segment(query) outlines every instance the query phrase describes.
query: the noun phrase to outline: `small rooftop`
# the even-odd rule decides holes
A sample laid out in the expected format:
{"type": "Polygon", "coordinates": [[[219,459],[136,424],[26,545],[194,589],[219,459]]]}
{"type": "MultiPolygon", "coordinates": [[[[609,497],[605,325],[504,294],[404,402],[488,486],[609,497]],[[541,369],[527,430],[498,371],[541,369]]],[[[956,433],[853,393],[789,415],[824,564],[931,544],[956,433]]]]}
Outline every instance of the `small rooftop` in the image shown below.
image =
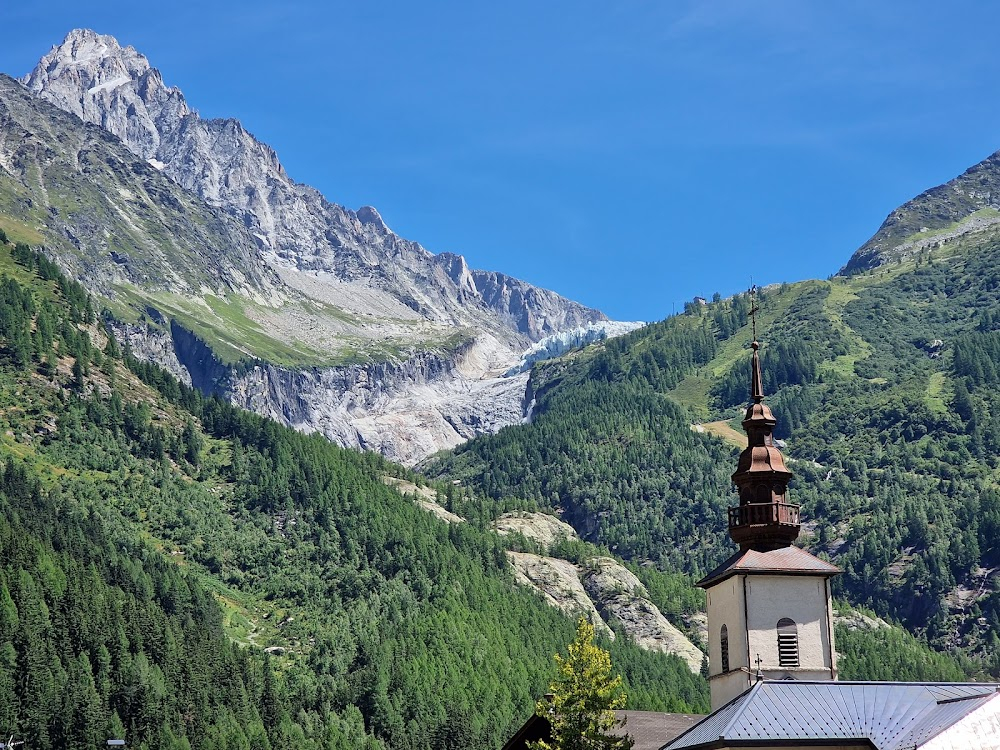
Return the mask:
{"type": "MultiPolygon", "coordinates": [[[[667,742],[690,729],[706,717],[702,715],[662,713],[645,711],[615,710],[615,714],[618,719],[625,719],[625,726],[614,728],[613,733],[618,736],[629,735],[633,740],[632,750],[658,750],[667,742]]],[[[533,714],[515,736],[504,745],[503,750],[524,750],[527,742],[541,739],[550,740],[550,727],[547,720],[533,714]]]]}
{"type": "Polygon", "coordinates": [[[719,566],[697,582],[697,586],[705,588],[735,575],[753,574],[760,575],[772,574],[793,575],[819,575],[831,577],[839,574],[841,570],[833,564],[823,560],[800,548],[792,546],[764,551],[750,549],[737,552],[719,566]]]}

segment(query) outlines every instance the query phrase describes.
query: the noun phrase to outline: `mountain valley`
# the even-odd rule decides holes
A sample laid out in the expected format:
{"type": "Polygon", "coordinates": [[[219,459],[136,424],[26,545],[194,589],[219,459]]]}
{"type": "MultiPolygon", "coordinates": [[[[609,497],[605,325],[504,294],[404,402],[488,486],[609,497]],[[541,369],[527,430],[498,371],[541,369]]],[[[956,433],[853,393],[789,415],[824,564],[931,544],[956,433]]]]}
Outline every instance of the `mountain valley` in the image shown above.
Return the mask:
{"type": "Polygon", "coordinates": [[[632,710],[707,712],[705,595],[693,583],[732,553],[726,522],[750,376],[751,306],[757,303],[764,386],[794,479],[789,500],[802,505],[801,545],[845,570],[834,582],[840,673],[844,679],[954,680],[1000,678],[1000,216],[998,154],[896,209],[836,275],[687,304],[683,313],[649,325],[608,321],[602,313],[501,273],[471,270],[459,254],[434,254],[392,232],[374,208],[346,209],[287,176],[276,154],[235,120],[204,120],[138,51],[91,31],[76,30],[21,80],[0,76],[0,550],[0,733],[13,728],[35,748],[90,747],[123,733],[136,748],[498,748],[533,710],[580,615],[591,620],[621,673],[632,710]]]}
{"type": "Polygon", "coordinates": [[[60,264],[112,310],[118,332],[137,353],[168,368],[183,381],[298,428],[320,432],[341,445],[379,450],[395,460],[411,463],[482,432],[519,421],[524,416],[526,379],[502,379],[531,343],[604,320],[603,314],[503,274],[470,269],[459,254],[435,254],[394,234],[371,206],[352,211],[331,203],[313,189],[290,180],[273,150],[256,140],[237,120],[203,120],[137,51],[90,31],[76,30],[46,56],[23,81],[26,90],[72,115],[68,118],[44,106],[9,79],[4,84],[6,185],[7,227],[13,237],[46,244],[60,264]],[[68,175],[82,175],[88,189],[80,191],[68,175]],[[109,138],[79,124],[80,119],[116,137],[109,138]]]}

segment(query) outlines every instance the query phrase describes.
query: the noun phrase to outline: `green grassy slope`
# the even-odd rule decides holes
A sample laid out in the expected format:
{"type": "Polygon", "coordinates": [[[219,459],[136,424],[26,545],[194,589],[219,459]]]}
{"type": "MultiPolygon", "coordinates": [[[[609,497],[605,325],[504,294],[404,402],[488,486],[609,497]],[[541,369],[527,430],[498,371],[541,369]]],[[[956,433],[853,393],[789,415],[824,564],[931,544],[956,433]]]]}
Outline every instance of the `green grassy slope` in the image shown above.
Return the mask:
{"type": "MultiPolygon", "coordinates": [[[[289,747],[496,748],[527,715],[553,670],[552,655],[572,639],[574,624],[512,581],[500,538],[475,523],[447,526],[384,483],[388,472],[406,473],[375,455],[342,450],[315,436],[305,436],[185,388],[163,371],[125,356],[94,319],[90,298],[39,254],[0,243],[0,457],[8,463],[0,473],[0,554],[7,563],[0,572],[0,654],[9,688],[0,692],[0,723],[37,747],[93,747],[93,739],[124,732],[133,747],[289,747]]],[[[707,687],[679,658],[642,652],[620,639],[610,647],[639,708],[687,710],[707,709],[707,687]]]]}
{"type": "MultiPolygon", "coordinates": [[[[1000,286],[1000,240],[989,230],[949,240],[936,253],[850,277],[786,285],[765,291],[759,324],[765,385],[796,478],[790,491],[807,519],[800,542],[831,558],[845,569],[837,584],[838,593],[898,620],[942,650],[974,656],[968,670],[997,673],[1000,655],[998,604],[997,468],[1000,451],[1000,412],[993,361],[1000,286]]],[[[532,377],[538,400],[532,423],[472,441],[428,467],[433,474],[458,479],[502,504],[529,503],[558,511],[587,537],[633,559],[699,575],[732,551],[724,526],[724,509],[735,502],[728,476],[735,467],[736,447],[711,435],[738,426],[749,385],[749,329],[745,296],[707,306],[691,305],[686,313],[557,362],[538,366],[532,377]],[[717,423],[707,432],[691,430],[703,422],[717,423]]]]}

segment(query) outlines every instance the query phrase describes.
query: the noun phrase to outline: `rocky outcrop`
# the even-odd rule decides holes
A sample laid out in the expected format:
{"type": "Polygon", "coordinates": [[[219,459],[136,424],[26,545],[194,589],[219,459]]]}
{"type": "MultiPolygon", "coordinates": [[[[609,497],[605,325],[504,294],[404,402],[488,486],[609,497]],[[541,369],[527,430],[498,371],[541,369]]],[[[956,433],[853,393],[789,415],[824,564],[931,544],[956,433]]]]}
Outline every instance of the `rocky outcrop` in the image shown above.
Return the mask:
{"type": "Polygon", "coordinates": [[[475,352],[476,342],[450,355],[421,351],[401,362],[381,362],[302,370],[261,363],[230,376],[224,392],[233,403],[304,431],[316,431],[343,446],[376,451],[399,463],[411,465],[437,451],[454,447],[476,435],[492,432],[521,420],[527,375],[516,378],[465,379],[460,373],[461,366],[475,352]]]}
{"type": "Polygon", "coordinates": [[[600,557],[587,562],[583,572],[583,578],[585,589],[602,613],[617,620],[623,629],[635,643],[644,649],[677,655],[685,661],[693,673],[699,673],[705,655],[677,628],[667,620],[656,606],[648,598],[648,592],[633,573],[612,558],[600,557]]]}
{"type": "Polygon", "coordinates": [[[23,82],[31,92],[117,136],[132,152],[188,190],[239,218],[256,239],[263,258],[275,267],[326,274],[328,283],[358,282],[384,292],[425,319],[451,325],[472,325],[521,343],[604,318],[600,313],[503,274],[469,269],[461,256],[450,254],[433,255],[418,244],[399,237],[390,230],[374,208],[365,207],[355,212],[332,203],[311,187],[292,182],[274,152],[233,119],[202,119],[188,106],[180,90],[165,85],[159,72],[136,49],[120,46],[115,38],[77,29],[45,56],[23,82]]]}
{"type": "Polygon", "coordinates": [[[610,639],[614,639],[615,635],[603,620],[593,602],[588,596],[579,577],[579,568],[568,561],[526,553],[508,551],[507,555],[513,568],[517,582],[536,589],[550,605],[558,608],[571,618],[584,617],[595,627],[595,631],[610,639]]]}
{"type": "Polygon", "coordinates": [[[888,622],[876,616],[866,614],[860,611],[852,609],[846,609],[834,612],[834,622],[838,625],[842,625],[848,629],[853,631],[860,630],[864,631],[886,629],[892,627],[888,622]]]}
{"type": "Polygon", "coordinates": [[[391,476],[384,476],[383,481],[388,485],[394,487],[402,494],[412,496],[418,506],[434,515],[442,521],[448,524],[463,523],[465,519],[449,511],[438,502],[439,498],[436,491],[426,486],[418,486],[412,482],[391,476]]]}
{"type": "MultiPolygon", "coordinates": [[[[600,557],[587,561],[582,567],[561,559],[527,553],[507,552],[517,581],[538,591],[546,601],[571,617],[585,617],[610,639],[615,636],[606,622],[615,621],[629,638],[642,648],[676,655],[685,661],[692,673],[700,673],[705,654],[667,619],[648,597],[648,593],[634,574],[612,558],[600,557]]],[[[493,524],[502,533],[519,533],[537,542],[562,538],[561,522],[551,517],[546,521],[539,519],[545,514],[507,514],[493,524]]]]}
{"type": "Polygon", "coordinates": [[[519,511],[504,514],[493,521],[493,528],[501,535],[519,534],[526,538],[539,544],[542,549],[548,550],[557,543],[563,540],[577,540],[578,536],[572,526],[549,514],[519,511]]]}
{"type": "Polygon", "coordinates": [[[173,338],[168,331],[146,324],[128,324],[110,317],[105,320],[105,324],[113,333],[118,342],[124,347],[128,347],[137,358],[159,365],[188,386],[192,385],[190,375],[187,369],[178,358],[173,338]]]}
{"type": "Polygon", "coordinates": [[[297,369],[261,362],[233,366],[222,363],[203,340],[174,321],[164,321],[151,310],[145,323],[126,324],[111,318],[106,321],[121,342],[137,356],[159,364],[187,384],[209,393],[217,393],[238,405],[305,432],[318,432],[342,446],[376,451],[401,464],[412,465],[434,453],[455,446],[479,434],[491,433],[522,420],[528,373],[512,378],[484,377],[483,362],[491,360],[481,351],[491,345],[478,338],[450,352],[417,352],[405,360],[359,363],[336,367],[297,369]]]}

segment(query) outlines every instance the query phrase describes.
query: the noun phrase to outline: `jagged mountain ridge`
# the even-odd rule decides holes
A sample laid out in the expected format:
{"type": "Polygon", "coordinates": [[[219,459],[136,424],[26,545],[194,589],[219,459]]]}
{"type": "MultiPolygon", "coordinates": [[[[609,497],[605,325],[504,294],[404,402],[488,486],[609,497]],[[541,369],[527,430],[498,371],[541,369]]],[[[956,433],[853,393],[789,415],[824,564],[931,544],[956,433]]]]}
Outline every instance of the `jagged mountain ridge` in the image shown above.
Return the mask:
{"type": "Polygon", "coordinates": [[[170,288],[193,295],[207,291],[219,295],[234,293],[265,302],[276,298],[282,285],[276,273],[259,260],[250,233],[222,211],[209,206],[163,178],[151,167],[137,162],[118,140],[97,127],[79,127],[53,106],[32,97],[14,80],[0,73],[0,167],[4,179],[0,183],[0,212],[31,228],[48,227],[42,238],[58,253],[67,269],[95,292],[108,297],[119,284],[142,285],[153,291],[170,288]]]}
{"type": "MultiPolygon", "coordinates": [[[[288,315],[292,324],[305,318],[317,340],[351,337],[374,316],[354,321],[335,314],[325,319],[319,306],[304,307],[301,293],[287,286],[273,269],[260,259],[249,231],[225,211],[210,206],[131,154],[116,138],[32,96],[6,76],[0,77],[0,228],[44,247],[74,276],[127,317],[130,303],[141,309],[138,320],[118,319],[108,322],[137,355],[166,367],[182,380],[305,431],[319,431],[342,445],[374,449],[400,461],[412,462],[441,448],[521,420],[526,378],[482,378],[483,373],[504,368],[517,350],[488,334],[410,321],[396,324],[421,335],[396,357],[364,358],[331,367],[292,367],[264,361],[248,367],[224,360],[217,347],[231,342],[233,356],[261,356],[239,339],[218,340],[214,350],[203,339],[235,320],[224,317],[230,300],[259,315],[288,315]]],[[[244,333],[258,336],[257,345],[276,345],[250,317],[238,317],[244,333]]],[[[308,355],[293,339],[279,355],[308,355]]]]}
{"type": "MultiPolygon", "coordinates": [[[[320,432],[344,446],[375,449],[400,462],[413,463],[434,452],[523,419],[527,377],[500,378],[531,342],[605,318],[601,313],[506,275],[470,269],[461,255],[435,254],[391,232],[373,207],[351,211],[327,201],[316,189],[290,181],[273,150],[256,140],[237,120],[202,120],[139,52],[90,31],[73,31],[22,81],[35,99],[9,81],[0,94],[40,119],[30,127],[42,153],[59,155],[59,168],[32,176],[3,161],[0,181],[12,181],[0,211],[46,246],[60,264],[102,298],[114,301],[116,333],[140,356],[157,362],[185,381],[302,430],[320,432]],[[118,148],[90,157],[102,166],[101,181],[77,195],[81,174],[79,151],[63,146],[81,139],[76,130],[118,148]],[[194,253],[178,255],[169,245],[192,231],[191,224],[222,227],[194,253]],[[145,214],[159,215],[159,196],[184,215],[166,217],[154,231],[144,229],[145,214]]],[[[5,136],[15,145],[23,139],[23,122],[5,136]]]]}
{"type": "MultiPolygon", "coordinates": [[[[423,317],[454,325],[474,323],[498,329],[497,322],[519,334],[517,342],[534,341],[552,333],[604,318],[600,313],[503,274],[470,269],[462,256],[446,253],[436,255],[390,231],[374,208],[364,207],[355,212],[328,201],[316,189],[291,181],[273,149],[257,140],[235,119],[203,119],[189,107],[179,89],[165,87],[161,75],[142,54],[110,37],[76,29],[46,55],[23,81],[29,90],[57,106],[113,133],[134,153],[159,168],[180,185],[240,218],[257,239],[264,259],[282,271],[330,274],[330,281],[361,284],[385,292],[423,317]]],[[[285,273],[285,282],[298,288],[298,273],[285,273]]]]}
{"type": "Polygon", "coordinates": [[[965,235],[995,232],[1000,221],[1000,150],[968,169],[961,175],[942,185],[929,189],[891,212],[875,234],[857,250],[838,274],[848,275],[931,252],[965,235]]]}

